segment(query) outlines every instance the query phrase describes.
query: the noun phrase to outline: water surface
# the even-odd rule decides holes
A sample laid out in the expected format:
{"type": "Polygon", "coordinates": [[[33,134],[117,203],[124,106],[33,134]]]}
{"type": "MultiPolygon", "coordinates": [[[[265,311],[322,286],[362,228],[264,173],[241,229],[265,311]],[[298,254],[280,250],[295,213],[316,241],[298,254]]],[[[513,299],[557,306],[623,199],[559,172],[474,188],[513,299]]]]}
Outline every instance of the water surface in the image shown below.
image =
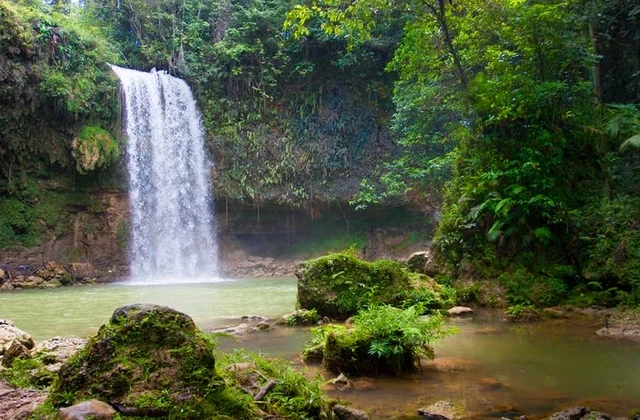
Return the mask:
{"type": "MultiPolygon", "coordinates": [[[[356,381],[353,388],[340,391],[328,385],[327,392],[333,397],[342,399],[370,412],[372,419],[417,419],[417,409],[440,400],[449,400],[478,419],[507,417],[514,418],[522,414],[535,418],[577,404],[585,404],[617,416],[628,416],[633,408],[640,408],[640,343],[598,337],[595,333],[603,320],[588,318],[578,318],[527,324],[513,324],[506,321],[500,312],[478,312],[470,320],[450,320],[458,329],[458,333],[437,345],[435,361],[424,361],[422,373],[396,378],[367,378],[356,381]]],[[[115,308],[126,304],[142,302],[166,305],[189,314],[204,329],[238,322],[228,319],[250,314],[274,318],[295,309],[296,281],[292,278],[250,279],[200,284],[148,286],[113,285],[45,290],[14,291],[0,294],[0,318],[8,318],[40,340],[57,335],[90,335],[106,322],[115,308]]],[[[285,357],[301,365],[299,354],[310,333],[308,328],[277,327],[270,331],[253,333],[237,339],[220,341],[220,348],[225,351],[241,347],[261,352],[267,355],[285,357]]],[[[313,376],[322,370],[318,366],[310,366],[309,376],[313,376]]],[[[324,372],[326,379],[335,376],[324,372]]]]}
{"type": "Polygon", "coordinates": [[[17,326],[33,335],[35,340],[41,340],[57,336],[87,336],[95,333],[99,326],[107,322],[114,310],[121,306],[134,303],[150,303],[168,306],[186,313],[191,316],[199,327],[205,329],[229,323],[228,318],[252,314],[270,317],[276,317],[294,310],[296,298],[296,280],[292,278],[268,278],[266,279],[246,279],[208,283],[161,285],[135,285],[115,284],[85,287],[71,287],[48,290],[17,290],[0,294],[0,319],[5,318],[11,319],[17,326]]]}

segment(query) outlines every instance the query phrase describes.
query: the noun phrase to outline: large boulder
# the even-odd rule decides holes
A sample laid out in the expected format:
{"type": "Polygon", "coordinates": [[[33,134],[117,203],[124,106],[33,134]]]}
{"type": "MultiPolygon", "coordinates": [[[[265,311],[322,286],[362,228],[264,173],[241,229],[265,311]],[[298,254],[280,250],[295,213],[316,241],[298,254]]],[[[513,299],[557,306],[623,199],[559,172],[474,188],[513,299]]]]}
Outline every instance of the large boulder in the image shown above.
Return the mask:
{"type": "Polygon", "coordinates": [[[92,264],[88,263],[71,263],[70,266],[71,275],[75,281],[85,281],[91,279],[95,279],[101,274],[92,264]]]}
{"type": "Polygon", "coordinates": [[[212,407],[205,402],[207,397],[218,390],[220,385],[215,372],[214,346],[199,331],[190,317],[171,308],[154,305],[136,304],[116,309],[108,324],[102,326],[96,335],[90,339],[85,348],[65,363],[59,371],[59,377],[52,388],[50,398],[55,406],[91,399],[100,399],[131,415],[171,416],[181,409],[193,410],[194,417],[204,416],[212,407]],[[68,400],[72,394],[73,401],[68,400]]]}
{"type": "Polygon", "coordinates": [[[420,251],[416,252],[409,256],[406,262],[408,268],[412,271],[428,275],[429,276],[435,276],[440,273],[435,264],[435,259],[430,249],[426,251],[420,251]]]}
{"type": "Polygon", "coordinates": [[[13,322],[9,320],[0,320],[0,356],[11,346],[14,341],[16,341],[28,349],[32,349],[34,346],[34,341],[30,334],[17,328],[13,322]]]}
{"type": "Polygon", "coordinates": [[[339,319],[345,319],[355,314],[361,309],[372,302],[394,305],[407,305],[421,303],[430,308],[440,308],[453,305],[455,293],[452,289],[438,284],[431,278],[423,274],[409,272],[398,262],[387,260],[379,260],[373,263],[360,260],[349,253],[336,253],[301,263],[296,272],[298,279],[298,304],[301,309],[316,310],[319,315],[339,319]]]}
{"type": "Polygon", "coordinates": [[[46,282],[58,282],[63,285],[70,284],[72,281],[72,277],[70,273],[65,269],[63,265],[52,261],[46,263],[35,272],[36,276],[43,279],[46,282]]]}

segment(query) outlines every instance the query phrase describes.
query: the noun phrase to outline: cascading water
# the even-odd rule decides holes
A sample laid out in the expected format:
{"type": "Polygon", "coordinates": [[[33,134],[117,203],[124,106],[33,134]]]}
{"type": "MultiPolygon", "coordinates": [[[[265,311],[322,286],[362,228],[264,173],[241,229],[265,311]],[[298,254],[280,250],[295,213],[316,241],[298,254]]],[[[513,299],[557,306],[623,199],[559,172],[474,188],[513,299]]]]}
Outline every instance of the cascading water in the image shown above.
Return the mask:
{"type": "Polygon", "coordinates": [[[185,82],[162,71],[143,72],[111,66],[120,80],[125,103],[131,222],[130,253],[131,273],[134,279],[143,279],[147,282],[165,282],[179,279],[200,280],[213,278],[217,271],[217,249],[209,175],[212,164],[206,152],[201,118],[191,91],[185,82]]]}

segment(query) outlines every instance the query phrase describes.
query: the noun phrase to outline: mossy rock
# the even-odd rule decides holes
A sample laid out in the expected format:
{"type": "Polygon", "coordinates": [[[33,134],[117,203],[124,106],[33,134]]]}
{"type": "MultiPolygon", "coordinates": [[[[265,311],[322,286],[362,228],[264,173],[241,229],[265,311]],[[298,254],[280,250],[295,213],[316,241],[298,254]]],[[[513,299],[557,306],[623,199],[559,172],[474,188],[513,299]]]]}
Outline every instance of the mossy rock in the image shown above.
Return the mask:
{"type": "Polygon", "coordinates": [[[419,361],[410,350],[403,348],[393,359],[376,357],[370,350],[375,337],[360,337],[350,329],[336,329],[327,335],[322,354],[322,361],[323,367],[332,372],[342,372],[348,375],[362,376],[392,375],[416,372],[419,368],[419,361]]]}
{"type": "Polygon", "coordinates": [[[215,401],[210,397],[222,389],[215,371],[214,345],[201,334],[190,317],[173,309],[161,306],[136,304],[116,309],[108,324],[101,327],[96,335],[90,339],[86,347],[63,365],[50,393],[50,400],[55,406],[68,405],[93,398],[108,402],[125,412],[179,417],[186,411],[196,418],[203,418],[215,411],[215,401]]]}
{"type": "Polygon", "coordinates": [[[449,287],[437,284],[433,279],[423,274],[409,272],[397,261],[381,260],[372,263],[363,261],[348,253],[335,253],[301,263],[296,273],[298,280],[298,304],[301,309],[316,310],[320,316],[327,316],[331,318],[344,319],[356,314],[359,310],[371,303],[388,304],[400,307],[422,304],[427,309],[437,309],[452,306],[455,302],[455,292],[449,287]]]}

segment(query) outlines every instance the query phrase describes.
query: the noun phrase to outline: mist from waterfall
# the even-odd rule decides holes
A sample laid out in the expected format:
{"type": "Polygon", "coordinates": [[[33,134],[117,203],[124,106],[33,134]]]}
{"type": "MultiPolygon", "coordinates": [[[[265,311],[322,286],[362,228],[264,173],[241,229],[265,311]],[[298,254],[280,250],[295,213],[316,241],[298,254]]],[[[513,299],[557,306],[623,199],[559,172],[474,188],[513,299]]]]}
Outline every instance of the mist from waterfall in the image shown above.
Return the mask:
{"type": "Polygon", "coordinates": [[[200,114],[190,88],[185,82],[162,71],[143,72],[111,66],[121,82],[125,112],[131,220],[129,247],[131,273],[134,280],[149,283],[163,283],[177,281],[201,281],[215,278],[217,271],[217,248],[213,212],[213,201],[210,191],[210,171],[212,163],[206,151],[204,130],[200,114]]]}

